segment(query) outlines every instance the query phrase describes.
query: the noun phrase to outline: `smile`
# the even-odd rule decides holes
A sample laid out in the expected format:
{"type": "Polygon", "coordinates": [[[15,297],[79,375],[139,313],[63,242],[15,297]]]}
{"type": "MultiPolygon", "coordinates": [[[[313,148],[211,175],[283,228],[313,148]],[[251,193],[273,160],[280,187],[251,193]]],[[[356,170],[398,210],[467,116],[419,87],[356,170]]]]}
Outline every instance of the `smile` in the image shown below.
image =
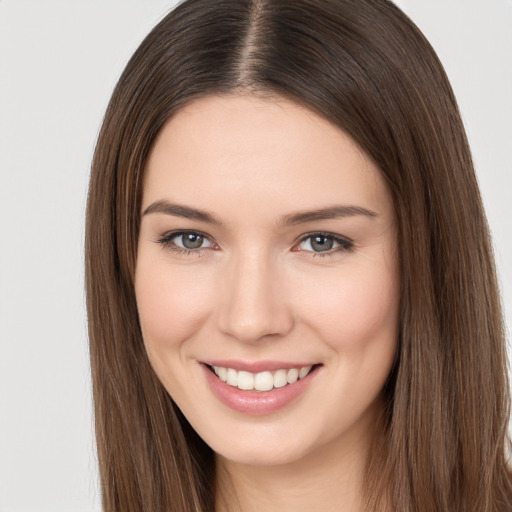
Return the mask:
{"type": "Polygon", "coordinates": [[[312,369],[311,365],[298,368],[284,369],[279,369],[275,371],[265,371],[257,373],[253,373],[246,371],[238,371],[232,368],[228,368],[220,366],[215,366],[211,367],[220,380],[231,386],[245,391],[254,390],[262,392],[271,390],[275,388],[281,388],[294,383],[298,380],[306,377],[312,369]]]}
{"type": "Polygon", "coordinates": [[[323,364],[303,365],[293,365],[275,362],[263,362],[251,364],[223,361],[205,363],[201,365],[207,384],[215,396],[223,403],[231,409],[240,413],[252,415],[264,415],[274,413],[299,399],[321,372],[323,364]]]}

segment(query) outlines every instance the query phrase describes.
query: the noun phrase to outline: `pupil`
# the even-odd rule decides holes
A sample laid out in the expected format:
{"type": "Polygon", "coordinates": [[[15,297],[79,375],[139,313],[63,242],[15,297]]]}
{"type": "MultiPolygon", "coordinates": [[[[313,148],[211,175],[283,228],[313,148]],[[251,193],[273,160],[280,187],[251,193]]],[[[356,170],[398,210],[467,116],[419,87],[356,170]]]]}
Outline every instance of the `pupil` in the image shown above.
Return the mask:
{"type": "Polygon", "coordinates": [[[317,236],[312,238],[311,243],[312,248],[316,251],[320,252],[325,251],[332,249],[334,242],[332,238],[330,238],[322,236],[317,236]]]}
{"type": "Polygon", "coordinates": [[[195,249],[201,247],[201,246],[203,242],[203,236],[192,233],[189,233],[182,236],[183,246],[188,249],[195,249]]]}

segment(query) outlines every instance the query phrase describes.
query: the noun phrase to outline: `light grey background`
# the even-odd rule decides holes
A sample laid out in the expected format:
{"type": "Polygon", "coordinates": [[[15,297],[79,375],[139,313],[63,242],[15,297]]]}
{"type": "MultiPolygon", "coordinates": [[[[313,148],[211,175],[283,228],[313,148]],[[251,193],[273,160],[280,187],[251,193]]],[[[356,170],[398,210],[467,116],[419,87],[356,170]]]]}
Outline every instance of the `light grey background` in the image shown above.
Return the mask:
{"type": "MultiPolygon", "coordinates": [[[[0,413],[0,512],[92,512],[100,510],[94,450],[83,285],[83,222],[89,165],[97,133],[110,93],[124,65],[146,33],[176,3],[162,0],[63,1],[49,0],[0,0],[0,413]]],[[[426,34],[444,62],[458,98],[471,143],[494,239],[509,330],[512,324],[512,0],[402,0],[398,2],[426,34]]]]}

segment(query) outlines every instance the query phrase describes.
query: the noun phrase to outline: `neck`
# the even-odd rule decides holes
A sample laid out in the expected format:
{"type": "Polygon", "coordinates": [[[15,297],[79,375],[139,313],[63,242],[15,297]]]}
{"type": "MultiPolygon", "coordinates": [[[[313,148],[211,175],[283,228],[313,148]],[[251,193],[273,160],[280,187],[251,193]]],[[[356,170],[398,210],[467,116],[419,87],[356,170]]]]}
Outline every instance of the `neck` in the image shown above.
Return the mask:
{"type": "Polygon", "coordinates": [[[285,464],[265,466],[255,466],[228,460],[218,454],[216,458],[216,512],[281,512],[286,509],[296,512],[309,512],[313,510],[321,510],[325,512],[362,512],[364,500],[363,490],[366,472],[367,453],[370,448],[370,441],[375,432],[370,428],[371,434],[361,435],[360,431],[353,433],[348,432],[341,438],[326,444],[301,458],[285,464]]]}

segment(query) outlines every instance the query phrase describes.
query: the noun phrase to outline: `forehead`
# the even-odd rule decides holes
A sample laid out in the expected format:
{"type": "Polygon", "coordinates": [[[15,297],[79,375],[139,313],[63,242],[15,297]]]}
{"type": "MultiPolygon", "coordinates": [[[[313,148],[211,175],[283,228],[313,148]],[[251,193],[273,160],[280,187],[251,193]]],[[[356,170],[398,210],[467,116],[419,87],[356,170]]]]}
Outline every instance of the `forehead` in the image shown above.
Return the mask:
{"type": "Polygon", "coordinates": [[[251,96],[210,96],[193,101],[176,113],[162,129],[154,144],[147,163],[144,184],[143,207],[152,201],[167,198],[210,208],[217,199],[219,206],[226,206],[227,200],[240,207],[255,207],[263,197],[268,206],[274,203],[283,209],[318,207],[342,202],[378,205],[381,210],[389,208],[390,198],[380,171],[354,141],[338,127],[306,108],[283,98],[262,99],[251,96]]]}

